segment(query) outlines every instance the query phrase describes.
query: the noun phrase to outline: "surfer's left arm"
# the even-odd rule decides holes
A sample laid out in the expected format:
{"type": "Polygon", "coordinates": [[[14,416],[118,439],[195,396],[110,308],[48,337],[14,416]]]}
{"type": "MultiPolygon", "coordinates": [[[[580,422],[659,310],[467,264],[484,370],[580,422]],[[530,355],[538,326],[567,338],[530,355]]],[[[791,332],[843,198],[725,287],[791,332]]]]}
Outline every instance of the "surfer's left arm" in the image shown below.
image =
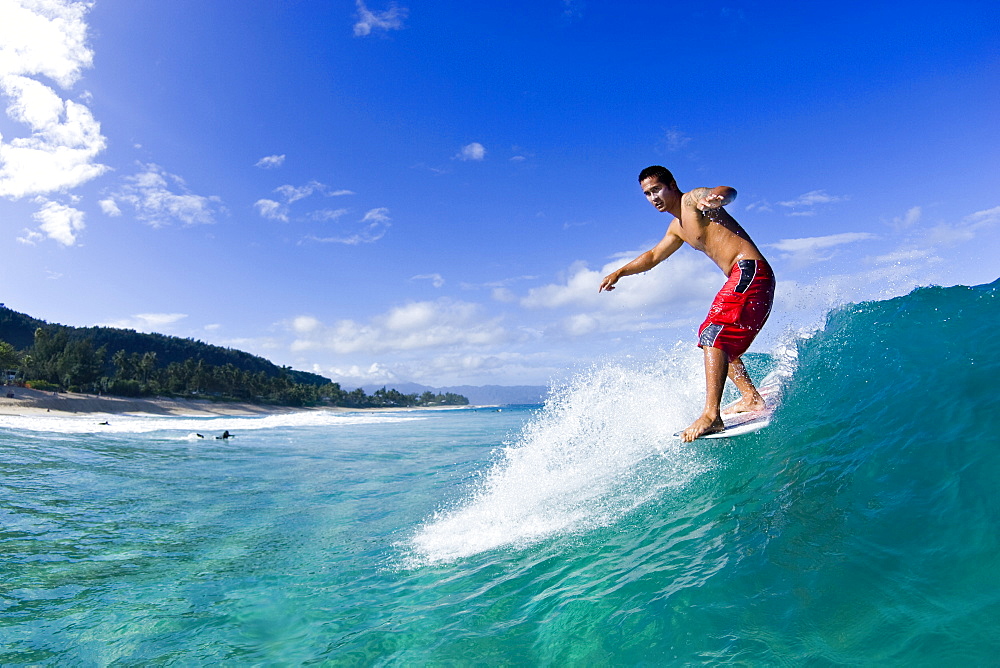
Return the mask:
{"type": "Polygon", "coordinates": [[[685,199],[688,205],[700,211],[705,211],[720,208],[729,204],[735,199],[737,192],[734,188],[726,186],[718,186],[714,188],[696,188],[686,194],[685,199]]]}

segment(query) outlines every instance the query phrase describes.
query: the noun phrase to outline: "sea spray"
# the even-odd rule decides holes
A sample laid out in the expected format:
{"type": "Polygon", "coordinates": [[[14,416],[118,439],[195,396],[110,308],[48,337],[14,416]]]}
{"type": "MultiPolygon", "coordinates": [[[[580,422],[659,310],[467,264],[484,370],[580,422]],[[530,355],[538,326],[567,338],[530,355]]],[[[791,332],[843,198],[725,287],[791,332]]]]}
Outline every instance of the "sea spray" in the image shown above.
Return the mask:
{"type": "Polygon", "coordinates": [[[667,489],[684,485],[711,466],[711,459],[699,450],[685,447],[672,434],[696,417],[704,401],[704,375],[701,352],[684,345],[651,361],[610,362],[595,366],[552,391],[548,400],[513,440],[507,443],[463,499],[435,513],[412,538],[412,564],[446,562],[500,547],[521,548],[546,538],[568,533],[577,533],[608,525],[667,489]]]}

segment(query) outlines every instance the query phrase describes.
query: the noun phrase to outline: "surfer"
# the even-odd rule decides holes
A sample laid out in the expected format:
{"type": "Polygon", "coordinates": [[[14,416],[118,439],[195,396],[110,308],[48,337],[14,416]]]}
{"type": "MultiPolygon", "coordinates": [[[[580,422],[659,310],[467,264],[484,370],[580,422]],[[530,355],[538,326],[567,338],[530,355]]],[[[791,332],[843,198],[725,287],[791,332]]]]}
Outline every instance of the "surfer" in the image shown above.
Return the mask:
{"type": "Polygon", "coordinates": [[[648,271],[669,257],[685,243],[707,255],[729,277],[713,302],[706,319],[700,328],[698,345],[703,349],[707,388],[704,413],[680,435],[684,442],[724,429],[720,407],[726,376],[733,380],[743,397],[729,412],[744,412],[764,409],[764,401],[746,371],[741,358],[766,321],[771,309],[775,283],[773,273],[765,258],[744,229],[723,207],[734,200],[737,191],[731,187],[697,188],[685,193],[679,189],[672,174],[662,166],[649,166],[639,174],[640,185],[646,198],[657,210],[674,216],[662,240],[652,248],[604,278],[598,291],[612,291],[620,278],[648,271]]]}

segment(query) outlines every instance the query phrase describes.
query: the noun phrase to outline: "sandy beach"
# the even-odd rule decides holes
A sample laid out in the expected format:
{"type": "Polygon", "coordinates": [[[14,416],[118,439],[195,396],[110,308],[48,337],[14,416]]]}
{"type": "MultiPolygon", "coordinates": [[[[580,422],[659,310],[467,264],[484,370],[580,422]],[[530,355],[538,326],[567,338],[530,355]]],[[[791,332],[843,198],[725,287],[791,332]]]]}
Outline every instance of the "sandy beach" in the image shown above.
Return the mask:
{"type": "MultiPolygon", "coordinates": [[[[0,390],[0,415],[30,415],[50,413],[75,414],[83,413],[104,414],[142,414],[172,416],[246,416],[275,414],[318,409],[274,406],[263,406],[244,403],[216,402],[205,400],[162,398],[132,398],[73,393],[58,393],[4,385],[0,390]]],[[[347,411],[351,409],[334,407],[321,410],[347,411]]]]}

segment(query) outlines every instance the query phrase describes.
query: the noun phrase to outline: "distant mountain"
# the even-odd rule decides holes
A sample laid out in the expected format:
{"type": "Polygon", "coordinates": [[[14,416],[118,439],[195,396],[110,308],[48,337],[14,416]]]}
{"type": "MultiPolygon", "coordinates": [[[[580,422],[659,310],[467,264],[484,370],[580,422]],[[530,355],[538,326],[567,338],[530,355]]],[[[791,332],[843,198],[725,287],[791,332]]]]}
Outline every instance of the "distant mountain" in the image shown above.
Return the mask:
{"type": "MultiPolygon", "coordinates": [[[[400,383],[392,386],[401,393],[408,394],[421,394],[426,391],[441,394],[449,392],[464,396],[469,399],[470,405],[497,405],[538,404],[543,403],[549,389],[545,386],[504,386],[496,385],[476,386],[464,385],[460,386],[434,387],[413,383],[400,383]]],[[[361,387],[368,394],[381,389],[384,385],[366,385],[361,387]]]]}

